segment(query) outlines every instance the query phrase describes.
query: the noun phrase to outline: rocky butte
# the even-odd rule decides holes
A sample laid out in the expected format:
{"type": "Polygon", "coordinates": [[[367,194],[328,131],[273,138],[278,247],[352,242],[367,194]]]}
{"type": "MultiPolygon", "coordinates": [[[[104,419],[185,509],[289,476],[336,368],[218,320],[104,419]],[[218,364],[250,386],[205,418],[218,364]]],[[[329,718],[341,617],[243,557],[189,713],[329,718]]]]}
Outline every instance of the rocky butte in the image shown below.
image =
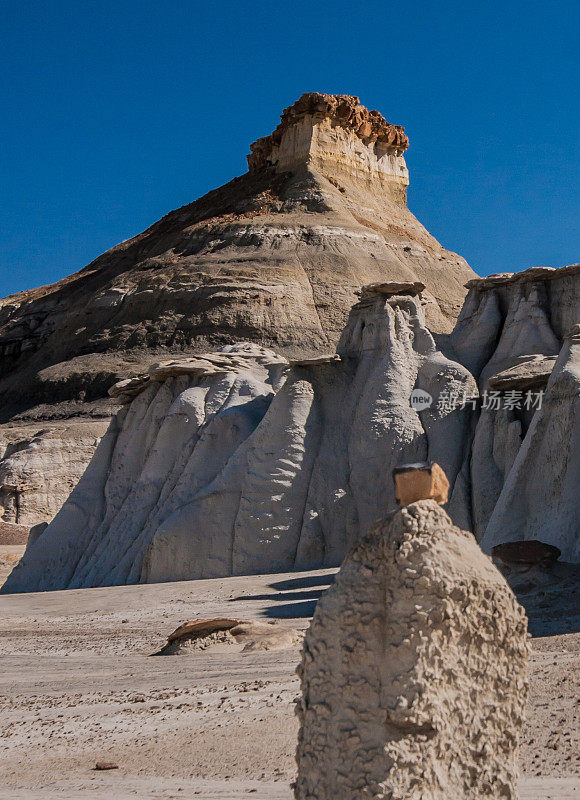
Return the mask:
{"type": "Polygon", "coordinates": [[[405,197],[409,179],[404,154],[410,143],[401,126],[389,124],[379,112],[366,109],[355,96],[308,93],[284,111],[277,130],[251,145],[247,173],[196,201],[168,214],[141,234],[111,249],[80,271],[55,284],[0,299],[0,504],[6,508],[5,521],[30,525],[51,519],[80,477],[116,406],[106,392],[117,380],[145,372],[152,362],[213,351],[243,340],[271,349],[288,358],[304,358],[334,351],[361,285],[398,281],[423,284],[422,306],[431,331],[450,332],[465,296],[464,282],[476,277],[463,258],[443,248],[410,213],[405,197]]]}
{"type": "MultiPolygon", "coordinates": [[[[36,515],[55,478],[77,484],[68,498],[68,485],[57,498],[65,503],[47,529],[35,528],[24,557],[3,588],[8,592],[177,580],[337,566],[374,523],[397,507],[392,472],[403,464],[438,463],[450,482],[445,510],[456,527],[473,532],[486,553],[506,541],[535,540],[559,549],[564,562],[580,562],[578,479],[580,472],[580,265],[474,278],[466,264],[442,249],[413,218],[405,204],[404,132],[348,96],[306,95],[284,113],[277,131],[253,145],[249,173],[162,221],[47,293],[72,292],[68,310],[51,311],[55,328],[13,361],[0,385],[6,399],[28,385],[28,406],[4,428],[12,437],[60,413],[69,419],[51,421],[30,442],[10,443],[0,464],[6,524],[36,515]],[[118,413],[99,422],[106,431],[83,474],[84,463],[96,445],[69,444],[96,422],[89,417],[120,406],[118,413]],[[40,385],[44,382],[63,402],[41,405],[40,385]],[[415,389],[432,398],[432,404],[414,409],[409,401],[415,389]],[[181,316],[169,335],[164,325],[179,304],[181,316]],[[523,393],[543,391],[541,402],[524,403],[523,393]],[[453,328],[450,323],[463,297],[465,278],[468,294],[453,328]],[[147,259],[155,240],[156,268],[147,259]],[[75,331],[64,359],[66,332],[75,331]],[[73,401],[74,385],[88,393],[73,401]],[[100,398],[111,382],[109,402],[100,398]],[[134,303],[144,294],[151,305],[134,303]]],[[[28,303],[43,302],[41,295],[12,304],[15,321],[28,303]]]]}

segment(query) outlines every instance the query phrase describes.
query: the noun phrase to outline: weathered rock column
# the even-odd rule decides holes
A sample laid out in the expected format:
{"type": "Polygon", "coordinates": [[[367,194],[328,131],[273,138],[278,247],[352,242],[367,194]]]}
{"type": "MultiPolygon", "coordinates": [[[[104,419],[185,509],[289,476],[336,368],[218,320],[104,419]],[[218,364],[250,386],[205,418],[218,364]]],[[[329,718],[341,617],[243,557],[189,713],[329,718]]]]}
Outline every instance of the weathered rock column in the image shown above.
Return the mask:
{"type": "Polygon", "coordinates": [[[471,800],[516,798],[516,755],[526,694],[526,664],[529,652],[526,616],[502,576],[480,549],[472,535],[454,526],[445,511],[432,499],[407,506],[374,526],[369,536],[352,550],[339,572],[336,582],[321,599],[305,639],[301,668],[302,698],[298,711],[301,723],[297,753],[298,773],[295,795],[298,800],[471,800]]]}

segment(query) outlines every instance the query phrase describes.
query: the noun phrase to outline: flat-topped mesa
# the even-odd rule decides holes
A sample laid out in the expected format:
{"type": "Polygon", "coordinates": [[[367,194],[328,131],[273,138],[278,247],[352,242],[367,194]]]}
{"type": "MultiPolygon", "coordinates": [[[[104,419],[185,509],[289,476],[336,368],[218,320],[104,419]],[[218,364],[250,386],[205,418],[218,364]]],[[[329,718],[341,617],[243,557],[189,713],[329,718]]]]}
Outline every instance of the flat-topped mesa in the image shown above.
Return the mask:
{"type": "Polygon", "coordinates": [[[291,106],[285,109],[281,117],[281,122],[271,135],[259,139],[250,146],[251,153],[247,156],[250,173],[273,167],[278,172],[290,171],[302,165],[310,165],[324,172],[331,171],[331,178],[342,173],[369,174],[377,175],[404,188],[410,181],[403,154],[410,144],[402,126],[390,124],[377,110],[369,110],[361,104],[357,96],[305,93],[291,106]]]}

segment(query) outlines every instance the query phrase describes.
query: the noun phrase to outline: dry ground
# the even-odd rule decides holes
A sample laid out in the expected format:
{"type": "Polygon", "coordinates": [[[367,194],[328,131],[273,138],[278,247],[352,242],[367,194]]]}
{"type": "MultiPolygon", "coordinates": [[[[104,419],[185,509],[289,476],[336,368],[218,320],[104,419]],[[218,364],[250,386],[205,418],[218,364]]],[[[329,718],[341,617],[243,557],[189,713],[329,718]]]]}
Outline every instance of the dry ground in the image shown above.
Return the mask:
{"type": "Polygon", "coordinates": [[[8,545],[2,544],[0,547],[0,587],[4,582],[14,567],[19,561],[23,555],[26,547],[26,544],[18,545],[8,545]]]}
{"type": "MultiPolygon", "coordinates": [[[[126,587],[117,587],[0,597],[0,700],[2,711],[0,746],[1,800],[92,798],[122,800],[129,798],[188,798],[290,800],[297,726],[293,711],[299,685],[294,672],[299,655],[299,647],[269,652],[242,653],[237,646],[179,656],[150,657],[179,623],[195,617],[232,616],[261,619],[277,618],[294,627],[306,627],[316,601],[332,579],[332,571],[126,587]],[[109,772],[93,771],[96,760],[116,761],[120,769],[109,772]]],[[[531,671],[531,692],[521,757],[520,800],[580,800],[580,769],[576,739],[578,702],[577,680],[580,633],[535,639],[531,671]]]]}

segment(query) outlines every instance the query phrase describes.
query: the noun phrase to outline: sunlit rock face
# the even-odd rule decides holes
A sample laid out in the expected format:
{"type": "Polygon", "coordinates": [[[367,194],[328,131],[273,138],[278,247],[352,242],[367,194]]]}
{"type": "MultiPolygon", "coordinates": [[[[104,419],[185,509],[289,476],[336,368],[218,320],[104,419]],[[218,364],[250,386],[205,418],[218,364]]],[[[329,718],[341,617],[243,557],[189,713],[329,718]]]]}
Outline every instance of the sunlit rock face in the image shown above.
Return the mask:
{"type": "Polygon", "coordinates": [[[367,291],[353,309],[335,355],[291,361],[250,343],[231,346],[219,353],[154,366],[144,379],[122,384],[112,392],[131,402],[116,416],[87,471],[57,517],[31,547],[3,590],[20,591],[221,576],[337,565],[377,518],[396,507],[392,470],[400,462],[435,460],[443,467],[453,488],[449,509],[462,520],[465,506],[465,484],[455,478],[467,468],[471,411],[440,412],[436,406],[420,413],[410,407],[409,397],[416,384],[425,387],[436,401],[442,391],[473,394],[477,386],[466,369],[442,355],[425,325],[421,294],[391,294],[384,288],[367,291]]]}
{"type": "Polygon", "coordinates": [[[580,390],[577,322],[580,318],[580,264],[559,269],[537,268],[514,274],[495,275],[468,283],[469,293],[451,338],[456,357],[471,370],[478,380],[480,391],[498,400],[479,416],[471,453],[471,474],[472,528],[488,553],[492,546],[508,541],[535,539],[558,546],[565,561],[580,561],[580,512],[576,497],[580,469],[578,439],[580,432],[578,401],[580,390]]]}
{"type": "MultiPolygon", "coordinates": [[[[464,260],[441,247],[407,209],[405,151],[409,144],[403,129],[362,106],[355,96],[309,93],[285,110],[276,131],[252,144],[246,174],[167,216],[63,281],[0,300],[0,498],[8,522],[33,525],[51,520],[82,474],[82,478],[45,539],[52,554],[73,536],[63,571],[37,565],[39,585],[47,587],[129,582],[335,564],[394,500],[390,470],[403,461],[434,459],[444,466],[452,485],[448,510],[456,523],[473,531],[486,549],[499,538],[535,536],[560,547],[566,559],[576,558],[575,517],[569,506],[575,472],[574,445],[564,441],[576,432],[573,356],[561,353],[567,333],[580,318],[579,265],[558,269],[540,268],[476,280],[464,260]],[[195,411],[193,427],[174,442],[164,422],[174,404],[188,408],[192,389],[243,383],[208,412],[195,411]],[[438,397],[534,391],[547,387],[544,407],[441,408],[438,397]],[[530,527],[517,497],[532,463],[544,487],[536,497],[557,497],[545,515],[529,500],[530,527]],[[174,507],[171,470],[181,470],[181,458],[189,459],[196,476],[174,507]],[[117,495],[111,465],[122,440],[130,450],[121,495],[117,495]],[[145,485],[153,473],[161,489],[147,493],[148,500],[124,522],[138,486],[145,485]],[[408,407],[413,389],[435,397],[435,404],[422,410],[408,407]],[[201,442],[210,428],[218,457],[202,455],[201,442]],[[274,374],[265,379],[261,351],[277,364],[274,374]],[[157,408],[145,440],[137,425],[157,408]],[[121,403],[131,400],[138,409],[112,418],[121,403]],[[561,439],[561,463],[547,453],[561,439]],[[104,481],[104,494],[93,497],[90,485],[104,481]],[[155,449],[139,451],[139,442],[152,440],[155,449]],[[566,380],[566,402],[555,401],[566,380]],[[149,372],[153,360],[168,363],[149,372]]],[[[35,557],[32,548],[21,569],[24,576],[35,557]]],[[[32,585],[38,578],[16,578],[12,585],[32,585]]]]}
{"type": "MultiPolygon", "coordinates": [[[[69,471],[65,462],[45,484],[51,500],[43,510],[22,491],[21,518],[32,523],[50,519],[64,498],[62,489],[79,479],[78,459],[85,467],[94,448],[79,445],[86,421],[102,420],[101,433],[116,406],[106,399],[109,386],[120,379],[143,372],[153,361],[208,352],[246,340],[296,359],[333,351],[361,285],[390,280],[422,282],[426,287],[426,318],[433,331],[450,331],[465,295],[464,283],[475,275],[462,258],[444,249],[415,218],[406,205],[408,174],[403,154],[409,143],[402,127],[389,124],[379,112],[366,109],[354,96],[309,93],[285,111],[277,130],[252,145],[248,172],[190,204],[173,211],[140,234],[112,248],[83,269],[60,282],[0,299],[0,488],[23,485],[11,459],[1,466],[3,438],[25,449],[30,438],[40,439],[57,419],[63,454],[71,453],[69,471]],[[18,416],[22,431],[3,434],[3,426],[18,416]]],[[[21,455],[19,464],[30,473],[38,459],[26,466],[21,455]]]]}
{"type": "Polygon", "coordinates": [[[578,474],[578,328],[565,337],[559,356],[561,327],[575,311],[559,307],[574,297],[573,286],[563,295],[557,282],[577,279],[577,267],[507,278],[488,279],[472,288],[465,311],[442,353],[424,321],[428,300],[419,281],[382,281],[362,287],[334,353],[290,360],[252,342],[229,345],[216,352],[156,363],[144,374],[117,382],[109,393],[123,404],[79,483],[51,525],[34,542],[4,588],[6,592],[223,576],[339,565],[350,548],[366,534],[373,522],[396,507],[393,470],[403,464],[433,461],[442,467],[451,485],[446,509],[456,525],[474,532],[485,550],[505,541],[534,538],[559,548],[567,561],[578,560],[577,478],[578,474]],[[542,405],[527,405],[525,398],[545,387],[542,405]],[[417,409],[410,400],[417,390],[431,402],[417,409]],[[512,392],[520,392],[520,407],[505,407],[512,392]],[[493,392],[500,404],[480,408],[493,392]]]}
{"type": "Polygon", "coordinates": [[[272,134],[253,143],[248,160],[250,172],[272,167],[278,172],[282,173],[305,164],[336,177],[341,175],[373,182],[394,200],[405,203],[409,176],[403,154],[410,144],[402,126],[389,124],[378,111],[369,111],[355,96],[308,93],[283,112],[280,124],[272,134]]]}
{"type": "Polygon", "coordinates": [[[465,295],[464,282],[475,276],[462,258],[444,249],[413,216],[406,206],[406,187],[409,180],[403,154],[409,143],[402,127],[387,123],[379,112],[367,110],[354,96],[310,94],[305,95],[285,112],[277,131],[252,145],[249,172],[192,203],[168,214],[141,234],[114,247],[79,272],[57,283],[11,296],[0,302],[0,398],[22,408],[45,401],[74,400],[80,389],[73,377],[85,369],[85,401],[105,394],[109,384],[134,357],[134,373],[139,372],[141,354],[161,349],[171,353],[199,353],[246,339],[294,357],[329,351],[336,345],[360,285],[387,280],[422,280],[430,297],[429,322],[434,330],[450,330],[465,295]],[[26,375],[32,383],[16,398],[16,380],[26,375]]]}
{"type": "Polygon", "coordinates": [[[526,664],[529,653],[525,614],[503,578],[480,549],[471,533],[454,526],[445,511],[433,500],[423,500],[407,506],[373,526],[368,536],[348,554],[334,583],[321,597],[305,638],[299,671],[302,691],[297,708],[300,721],[295,792],[296,800],[333,800],[337,798],[461,800],[517,800],[517,749],[527,691],[526,664]]]}

